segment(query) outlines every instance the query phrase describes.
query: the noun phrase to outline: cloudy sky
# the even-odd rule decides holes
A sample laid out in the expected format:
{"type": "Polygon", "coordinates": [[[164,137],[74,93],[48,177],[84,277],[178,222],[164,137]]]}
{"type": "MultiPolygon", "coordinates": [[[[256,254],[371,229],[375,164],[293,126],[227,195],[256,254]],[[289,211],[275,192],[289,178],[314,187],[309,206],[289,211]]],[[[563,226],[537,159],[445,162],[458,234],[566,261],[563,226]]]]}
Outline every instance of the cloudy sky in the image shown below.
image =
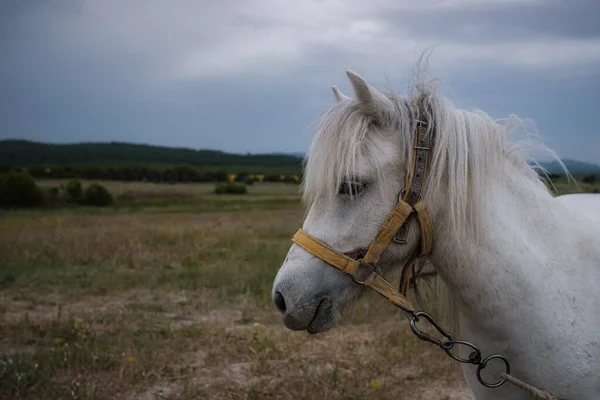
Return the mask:
{"type": "Polygon", "coordinates": [[[0,2],[0,138],[21,138],[51,142],[118,141],[216,149],[234,152],[305,152],[311,136],[310,125],[332,102],[331,83],[351,94],[344,70],[353,69],[375,86],[405,93],[413,64],[421,52],[430,46],[437,46],[431,59],[431,72],[440,79],[456,106],[483,110],[500,119],[511,114],[533,119],[546,142],[562,156],[600,164],[600,2],[596,0],[288,0],[32,0],[0,2]]]}

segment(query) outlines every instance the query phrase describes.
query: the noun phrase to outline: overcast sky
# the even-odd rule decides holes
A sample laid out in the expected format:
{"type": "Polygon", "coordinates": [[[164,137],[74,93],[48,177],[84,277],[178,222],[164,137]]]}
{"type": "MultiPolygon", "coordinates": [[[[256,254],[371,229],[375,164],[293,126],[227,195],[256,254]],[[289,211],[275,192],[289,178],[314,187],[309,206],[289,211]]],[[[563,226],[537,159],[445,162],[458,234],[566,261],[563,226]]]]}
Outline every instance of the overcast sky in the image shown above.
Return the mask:
{"type": "Polygon", "coordinates": [[[233,152],[305,152],[311,136],[310,125],[333,102],[331,83],[351,95],[345,69],[353,69],[375,86],[406,94],[410,70],[420,53],[431,45],[438,45],[431,59],[431,72],[440,79],[456,106],[484,110],[498,119],[513,114],[533,119],[546,142],[562,156],[600,164],[600,0],[513,0],[222,0],[218,1],[154,0],[30,0],[0,1],[0,138],[20,138],[51,142],[120,141],[223,150],[233,152]]]}

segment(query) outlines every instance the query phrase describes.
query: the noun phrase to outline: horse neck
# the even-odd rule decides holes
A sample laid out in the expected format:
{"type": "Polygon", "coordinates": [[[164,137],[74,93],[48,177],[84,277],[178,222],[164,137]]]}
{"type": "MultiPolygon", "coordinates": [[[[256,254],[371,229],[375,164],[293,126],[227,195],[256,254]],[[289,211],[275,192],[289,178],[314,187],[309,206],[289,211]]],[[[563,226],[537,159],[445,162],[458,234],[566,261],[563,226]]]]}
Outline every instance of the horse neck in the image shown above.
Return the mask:
{"type": "Polygon", "coordinates": [[[431,259],[464,319],[476,321],[478,326],[488,330],[501,329],[497,324],[506,323],[506,319],[496,317],[510,313],[510,306],[514,301],[525,300],[528,284],[541,275],[551,250],[545,240],[557,230],[555,219],[550,217],[553,212],[552,197],[541,183],[524,175],[522,169],[506,162],[503,176],[492,183],[479,200],[485,205],[481,208],[482,228],[478,235],[465,235],[466,240],[460,243],[455,233],[445,227],[452,226],[444,217],[443,204],[431,205],[435,220],[434,248],[431,259]],[[539,257],[540,252],[546,256],[539,257]]]}

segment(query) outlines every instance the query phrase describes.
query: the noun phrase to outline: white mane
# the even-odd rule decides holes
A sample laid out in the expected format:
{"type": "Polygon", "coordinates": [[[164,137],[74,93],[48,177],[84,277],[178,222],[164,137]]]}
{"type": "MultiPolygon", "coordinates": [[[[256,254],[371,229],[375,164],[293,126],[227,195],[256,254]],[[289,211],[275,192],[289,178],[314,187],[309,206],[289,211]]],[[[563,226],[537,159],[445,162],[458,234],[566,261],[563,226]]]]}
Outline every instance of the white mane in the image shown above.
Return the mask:
{"type": "MultiPolygon", "coordinates": [[[[483,194],[491,182],[502,178],[507,163],[522,172],[524,179],[530,179],[533,185],[543,186],[539,176],[526,161],[533,161],[530,150],[540,150],[562,163],[553,151],[529,139],[531,135],[524,121],[515,116],[502,120],[496,120],[480,110],[471,111],[456,109],[440,92],[438,86],[427,79],[424,69],[418,69],[409,97],[404,98],[392,93],[383,93],[396,107],[385,115],[385,122],[401,137],[398,157],[405,161],[404,165],[411,166],[414,117],[411,106],[418,105],[420,110],[431,110],[428,120],[435,128],[431,161],[423,195],[425,199],[442,188],[446,194],[448,217],[454,231],[459,237],[467,233],[475,234],[480,230],[477,224],[483,194]],[[524,139],[509,143],[509,138],[516,133],[525,133],[524,139]]],[[[355,100],[344,100],[336,103],[316,124],[316,132],[304,162],[304,177],[302,185],[303,200],[309,205],[319,198],[333,198],[344,180],[351,179],[359,163],[367,163],[383,180],[381,152],[385,150],[378,148],[380,141],[375,140],[377,127],[373,125],[355,100]]],[[[409,171],[398,171],[403,175],[409,171]]]]}

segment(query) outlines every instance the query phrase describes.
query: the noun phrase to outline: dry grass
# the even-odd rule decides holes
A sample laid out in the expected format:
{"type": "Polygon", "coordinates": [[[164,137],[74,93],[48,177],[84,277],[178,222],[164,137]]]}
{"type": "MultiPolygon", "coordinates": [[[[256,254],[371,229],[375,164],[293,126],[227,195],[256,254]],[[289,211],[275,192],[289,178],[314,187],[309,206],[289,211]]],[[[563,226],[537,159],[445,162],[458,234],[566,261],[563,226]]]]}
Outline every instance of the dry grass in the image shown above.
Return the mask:
{"type": "Polygon", "coordinates": [[[223,399],[469,399],[457,365],[436,348],[417,340],[410,332],[404,316],[375,294],[370,294],[354,308],[334,330],[316,336],[285,330],[270,300],[270,289],[275,275],[291,243],[290,237],[301,224],[302,215],[295,186],[277,185],[256,185],[247,196],[219,197],[211,194],[212,185],[167,185],[107,183],[116,196],[135,192],[135,198],[168,198],[172,202],[161,208],[149,204],[138,208],[122,207],[105,212],[85,208],[3,213],[0,223],[0,399],[175,399],[200,398],[223,399]],[[183,205],[174,200],[182,197],[191,200],[183,205]]]}
{"type": "MultiPolygon", "coordinates": [[[[232,399],[320,399],[324,398],[467,399],[459,372],[442,352],[419,341],[410,334],[404,317],[375,294],[364,300],[331,332],[316,336],[285,330],[270,300],[271,283],[290,245],[290,237],[301,223],[302,209],[284,200],[291,195],[289,187],[282,187],[248,195],[253,200],[223,198],[217,201],[237,203],[238,212],[198,213],[195,206],[166,208],[161,212],[144,210],[93,214],[86,209],[4,213],[0,225],[0,398],[15,399],[184,399],[191,398],[232,399]],[[279,207],[268,210],[254,209],[252,203],[274,195],[284,199],[279,207]]],[[[151,191],[157,188],[135,187],[139,191],[151,191]]]]}

